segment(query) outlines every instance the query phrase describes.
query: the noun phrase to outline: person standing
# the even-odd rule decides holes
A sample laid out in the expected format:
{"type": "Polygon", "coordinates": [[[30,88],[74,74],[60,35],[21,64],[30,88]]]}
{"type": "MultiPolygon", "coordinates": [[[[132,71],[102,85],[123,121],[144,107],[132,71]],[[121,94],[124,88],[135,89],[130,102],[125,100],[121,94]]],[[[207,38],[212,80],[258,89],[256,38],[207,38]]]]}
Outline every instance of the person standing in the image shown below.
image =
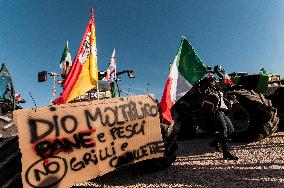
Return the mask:
{"type": "Polygon", "coordinates": [[[216,150],[222,152],[223,154],[223,159],[228,160],[238,160],[238,157],[231,153],[229,149],[228,142],[230,135],[233,133],[234,129],[233,125],[229,117],[228,118],[229,110],[231,107],[231,103],[224,97],[224,93],[221,90],[217,85],[215,80],[211,80],[211,88],[214,93],[218,98],[218,103],[214,110],[215,114],[214,114],[217,120],[217,124],[218,134],[217,138],[212,142],[211,141],[210,146],[216,148],[216,150]]]}

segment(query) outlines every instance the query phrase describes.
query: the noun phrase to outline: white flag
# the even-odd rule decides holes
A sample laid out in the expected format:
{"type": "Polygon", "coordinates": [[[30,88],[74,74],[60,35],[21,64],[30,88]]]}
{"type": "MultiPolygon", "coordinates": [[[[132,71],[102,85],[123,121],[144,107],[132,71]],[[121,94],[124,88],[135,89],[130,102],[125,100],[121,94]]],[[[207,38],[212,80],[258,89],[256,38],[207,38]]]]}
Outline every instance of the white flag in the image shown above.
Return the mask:
{"type": "Polygon", "coordinates": [[[115,49],[114,49],[111,57],[109,65],[106,72],[106,80],[111,82],[115,80],[116,78],[116,62],[115,53],[115,49]]]}

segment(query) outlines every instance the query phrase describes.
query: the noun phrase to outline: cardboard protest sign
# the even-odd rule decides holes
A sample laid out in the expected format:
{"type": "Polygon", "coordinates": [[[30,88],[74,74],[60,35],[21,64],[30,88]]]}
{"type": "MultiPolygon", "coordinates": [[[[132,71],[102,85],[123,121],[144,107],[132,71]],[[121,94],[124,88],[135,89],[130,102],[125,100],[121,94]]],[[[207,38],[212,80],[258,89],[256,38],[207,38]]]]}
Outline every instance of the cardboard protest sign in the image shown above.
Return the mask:
{"type": "Polygon", "coordinates": [[[133,163],[147,159],[162,157],[164,150],[160,126],[159,116],[156,102],[152,94],[145,96],[137,96],[102,100],[89,102],[75,103],[51,106],[33,109],[18,110],[14,112],[14,119],[19,131],[19,143],[22,154],[22,179],[24,187],[47,187],[55,185],[58,187],[67,187],[75,183],[86,181],[109,172],[123,165],[133,163]]]}

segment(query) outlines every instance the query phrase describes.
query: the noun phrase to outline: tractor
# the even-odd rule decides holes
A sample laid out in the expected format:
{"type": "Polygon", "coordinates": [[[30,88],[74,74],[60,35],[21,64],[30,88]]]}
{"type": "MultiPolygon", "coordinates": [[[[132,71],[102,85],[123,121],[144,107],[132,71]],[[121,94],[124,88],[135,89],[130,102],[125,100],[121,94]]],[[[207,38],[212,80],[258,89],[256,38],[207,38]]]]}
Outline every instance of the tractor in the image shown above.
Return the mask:
{"type": "MultiPolygon", "coordinates": [[[[214,74],[219,86],[226,92],[232,103],[232,107],[230,111],[230,118],[235,128],[235,132],[232,136],[233,141],[240,142],[251,142],[260,140],[269,136],[277,130],[279,121],[283,123],[283,119],[281,115],[283,114],[283,103],[280,99],[283,94],[283,82],[279,77],[275,78],[275,75],[266,74],[262,72],[255,75],[249,75],[246,73],[235,73],[229,74],[233,82],[233,86],[224,85],[224,80],[225,70],[219,66],[215,66],[213,71],[211,67],[208,67],[208,74],[214,74]]],[[[189,92],[186,93],[174,106],[172,110],[176,115],[177,113],[176,123],[180,125],[179,139],[187,139],[196,136],[199,131],[207,132],[212,134],[216,132],[216,123],[214,116],[211,116],[205,113],[201,106],[202,102],[208,97],[208,92],[210,77],[206,76],[197,82],[189,92]]]]}
{"type": "Polygon", "coordinates": [[[21,182],[21,154],[19,148],[18,138],[17,133],[17,129],[13,122],[12,116],[12,112],[17,109],[21,109],[20,103],[24,103],[26,101],[23,99],[21,99],[19,95],[16,95],[14,89],[11,77],[4,63],[2,66],[0,72],[0,108],[1,112],[0,117],[0,174],[0,187],[22,187],[21,182]]]}

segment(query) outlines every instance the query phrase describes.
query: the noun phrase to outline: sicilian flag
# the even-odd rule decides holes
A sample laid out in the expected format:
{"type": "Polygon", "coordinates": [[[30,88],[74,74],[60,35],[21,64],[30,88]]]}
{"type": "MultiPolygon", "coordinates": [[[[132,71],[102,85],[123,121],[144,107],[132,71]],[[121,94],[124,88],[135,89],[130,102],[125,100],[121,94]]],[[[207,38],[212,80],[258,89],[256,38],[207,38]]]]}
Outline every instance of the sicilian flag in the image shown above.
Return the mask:
{"type": "Polygon", "coordinates": [[[72,65],[72,61],[70,51],[68,46],[68,42],[67,40],[66,45],[62,54],[62,56],[60,62],[60,67],[62,70],[62,75],[65,76],[67,75],[72,65]]]}
{"type": "Polygon", "coordinates": [[[106,78],[105,76],[106,81],[110,81],[110,82],[114,81],[115,78],[116,80],[116,62],[115,53],[115,49],[114,49],[111,57],[110,62],[107,69],[106,74],[106,78]]]}
{"type": "Polygon", "coordinates": [[[170,71],[164,90],[160,105],[162,113],[163,123],[171,124],[172,120],[171,109],[174,104],[183,96],[207,73],[207,69],[205,65],[202,61],[198,56],[195,51],[186,39],[187,38],[182,38],[180,46],[174,61],[171,66],[170,71]]]}
{"type": "Polygon", "coordinates": [[[96,39],[95,31],[94,18],[93,9],[92,8],[91,16],[84,35],[79,49],[73,62],[73,64],[63,84],[63,92],[60,97],[54,100],[52,104],[61,104],[69,102],[82,95],[88,91],[96,87],[98,80],[97,56],[96,39]]]}

